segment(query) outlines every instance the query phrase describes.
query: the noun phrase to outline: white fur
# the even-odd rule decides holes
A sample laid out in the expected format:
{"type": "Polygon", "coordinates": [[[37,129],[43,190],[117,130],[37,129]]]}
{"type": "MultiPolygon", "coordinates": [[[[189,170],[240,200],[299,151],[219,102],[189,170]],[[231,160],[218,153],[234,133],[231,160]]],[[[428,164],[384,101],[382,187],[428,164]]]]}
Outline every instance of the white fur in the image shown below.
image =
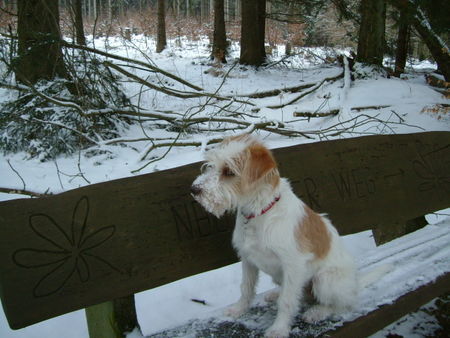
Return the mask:
{"type": "MultiPolygon", "coordinates": [[[[242,261],[241,299],[227,310],[227,314],[234,317],[242,315],[250,306],[255,293],[255,288],[260,270],[270,275],[275,283],[280,285],[279,295],[277,300],[278,310],[275,321],[266,332],[266,337],[288,337],[294,318],[298,312],[305,286],[312,281],[313,285],[313,294],[318,303],[303,313],[303,319],[308,322],[316,322],[352,307],[359,287],[353,260],[344,248],[338,233],[327,218],[321,216],[330,236],[330,249],[324,258],[318,258],[304,248],[295,235],[296,230],[307,216],[305,205],[293,192],[290,185],[286,179],[280,179],[276,187],[263,180],[259,181],[246,192],[239,191],[232,183],[244,179],[242,167],[236,160],[251,144],[260,144],[254,138],[249,137],[233,141],[227,141],[207,153],[207,169],[192,183],[197,191],[193,196],[205,209],[219,217],[226,211],[237,211],[236,224],[233,236],[233,245],[242,261]],[[237,176],[230,178],[222,177],[222,166],[231,167],[237,176]],[[266,213],[260,214],[278,195],[280,199],[266,213]],[[252,213],[256,216],[250,220],[244,216],[252,213]]],[[[270,173],[278,175],[276,168],[270,173]]],[[[274,300],[277,296],[273,294],[269,297],[274,300]]]]}

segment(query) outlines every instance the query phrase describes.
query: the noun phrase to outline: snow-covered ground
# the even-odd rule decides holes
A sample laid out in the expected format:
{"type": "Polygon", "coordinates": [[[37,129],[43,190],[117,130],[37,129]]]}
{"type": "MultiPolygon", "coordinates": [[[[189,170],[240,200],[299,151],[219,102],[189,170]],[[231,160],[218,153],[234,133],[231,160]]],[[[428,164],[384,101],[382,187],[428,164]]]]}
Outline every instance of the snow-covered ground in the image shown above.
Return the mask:
{"type": "MultiPolygon", "coordinates": [[[[260,136],[272,148],[333,138],[359,136],[369,134],[409,133],[425,131],[450,130],[450,113],[440,105],[449,105],[449,100],[426,84],[422,69],[435,66],[428,64],[416,64],[404,78],[384,78],[358,79],[350,83],[343,79],[327,84],[293,104],[277,109],[267,107],[281,105],[295,98],[299,94],[285,93],[261,99],[250,99],[253,105],[234,103],[229,108],[247,112],[258,107],[258,121],[278,121],[288,123],[293,130],[311,132],[312,139],[287,137],[260,131],[260,136]],[[292,116],[294,112],[325,112],[337,108],[342,110],[340,115],[309,119],[292,116]],[[350,108],[378,106],[364,110],[362,114],[376,119],[357,125],[354,119],[358,113],[350,108]],[[331,132],[339,129],[347,131],[335,135],[331,132]]],[[[212,66],[208,64],[209,47],[207,41],[172,41],[168,49],[161,54],[153,54],[154,42],[137,35],[125,48],[123,39],[95,40],[95,46],[103,49],[107,44],[109,52],[137,59],[147,56],[159,67],[203,88],[208,92],[223,95],[239,95],[290,87],[307,83],[314,83],[339,74],[343,68],[337,65],[320,64],[325,52],[321,49],[305,49],[297,56],[268,68],[258,70],[233,64],[233,60],[238,54],[238,47],[233,45],[228,65],[223,66],[224,73],[229,72],[226,79],[205,73],[212,66]]],[[[53,161],[41,162],[25,153],[0,154],[0,187],[45,192],[57,193],[89,184],[166,169],[201,160],[203,147],[190,147],[174,148],[160,160],[155,162],[136,173],[131,173],[145,164],[140,158],[150,144],[142,140],[128,147],[116,145],[104,145],[101,152],[92,155],[86,149],[73,156],[62,156],[53,161]]],[[[363,314],[381,304],[389,303],[402,294],[428,282],[450,269],[450,220],[430,219],[430,223],[436,223],[405,237],[376,248],[370,231],[346,237],[346,242],[361,267],[370,268],[382,262],[392,263],[396,268],[393,272],[361,293],[359,303],[355,311],[347,315],[346,319],[363,314]]],[[[239,293],[240,271],[239,263],[141,293],[136,295],[138,317],[143,333],[147,335],[182,324],[193,318],[222,317],[221,309],[237,300],[239,293]],[[191,301],[191,299],[205,300],[206,305],[191,301]]],[[[16,331],[9,330],[4,314],[0,312],[0,338],[21,337],[88,337],[83,311],[77,311],[16,331]]],[[[195,113],[201,116],[218,114],[219,108],[211,106],[203,110],[205,98],[178,99],[153,91],[144,91],[135,83],[124,83],[125,91],[142,107],[149,111],[173,111],[184,115],[195,113]]],[[[136,124],[123,132],[122,138],[139,138],[149,133],[153,137],[178,137],[177,132],[153,128],[149,124],[136,124]]],[[[218,133],[204,132],[200,134],[182,135],[183,140],[203,142],[218,133]]],[[[259,284],[258,292],[262,293],[274,287],[264,275],[259,284]]],[[[153,150],[150,156],[159,157],[165,155],[167,148],[153,150]]],[[[0,194],[0,201],[24,197],[20,195],[0,194]]],[[[141,70],[134,70],[139,76],[147,76],[156,83],[160,80],[141,70]]],[[[257,323],[259,319],[251,316],[243,319],[248,326],[257,323]]],[[[12,95],[4,89],[0,89],[0,98],[12,95]]],[[[269,318],[269,322],[260,324],[262,328],[267,327],[274,318],[269,318]]],[[[263,303],[263,297],[258,297],[258,302],[263,303]]]]}

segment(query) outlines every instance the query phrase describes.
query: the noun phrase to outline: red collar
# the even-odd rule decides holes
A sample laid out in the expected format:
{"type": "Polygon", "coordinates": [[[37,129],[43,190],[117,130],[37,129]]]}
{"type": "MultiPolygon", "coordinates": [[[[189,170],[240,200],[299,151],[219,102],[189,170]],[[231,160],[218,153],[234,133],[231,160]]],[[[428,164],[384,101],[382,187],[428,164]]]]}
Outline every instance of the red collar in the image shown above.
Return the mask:
{"type": "Polygon", "coordinates": [[[271,203],[262,210],[260,214],[256,215],[254,213],[247,215],[243,214],[244,218],[246,218],[247,222],[254,218],[255,218],[258,216],[260,216],[266,213],[280,200],[281,196],[282,195],[278,195],[271,203]]]}

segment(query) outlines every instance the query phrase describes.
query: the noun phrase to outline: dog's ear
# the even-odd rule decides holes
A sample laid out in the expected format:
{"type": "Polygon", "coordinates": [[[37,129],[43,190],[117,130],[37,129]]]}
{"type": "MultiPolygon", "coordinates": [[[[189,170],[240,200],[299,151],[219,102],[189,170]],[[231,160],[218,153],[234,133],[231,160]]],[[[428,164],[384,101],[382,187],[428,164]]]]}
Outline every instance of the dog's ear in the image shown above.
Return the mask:
{"type": "Polygon", "coordinates": [[[267,175],[268,173],[277,167],[276,162],[271,153],[267,148],[260,144],[254,144],[248,147],[248,158],[245,166],[244,173],[245,179],[248,184],[251,184],[256,182],[267,175]]]}

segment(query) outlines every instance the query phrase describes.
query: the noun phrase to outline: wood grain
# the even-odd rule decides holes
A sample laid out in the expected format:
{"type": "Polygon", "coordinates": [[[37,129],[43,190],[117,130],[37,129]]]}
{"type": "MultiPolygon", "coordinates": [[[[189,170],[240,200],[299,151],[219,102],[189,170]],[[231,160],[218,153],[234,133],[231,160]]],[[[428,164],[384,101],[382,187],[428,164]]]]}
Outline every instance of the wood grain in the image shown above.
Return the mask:
{"type": "MultiPolygon", "coordinates": [[[[230,244],[234,217],[229,216],[219,221],[207,213],[190,197],[189,190],[191,183],[199,172],[199,162],[170,170],[92,185],[45,198],[14,200],[0,203],[0,294],[5,312],[11,327],[17,329],[64,313],[128,295],[238,261],[230,244]]],[[[316,143],[274,150],[282,175],[290,179],[295,190],[314,210],[327,213],[343,235],[369,229],[391,227],[450,205],[450,132],[431,132],[419,134],[384,136],[374,136],[316,143]]]]}

